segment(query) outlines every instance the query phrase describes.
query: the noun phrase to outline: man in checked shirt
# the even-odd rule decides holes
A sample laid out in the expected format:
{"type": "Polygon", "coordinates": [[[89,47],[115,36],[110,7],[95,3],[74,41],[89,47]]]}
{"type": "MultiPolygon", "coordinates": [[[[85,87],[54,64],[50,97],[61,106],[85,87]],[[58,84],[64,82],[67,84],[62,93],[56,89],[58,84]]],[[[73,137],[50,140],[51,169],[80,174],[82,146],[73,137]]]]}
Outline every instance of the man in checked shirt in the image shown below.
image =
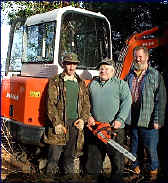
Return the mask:
{"type": "MultiPolygon", "coordinates": [[[[163,78],[159,72],[150,66],[148,61],[149,59],[149,53],[147,48],[143,46],[139,46],[134,49],[133,53],[134,63],[134,67],[132,71],[128,75],[126,79],[128,82],[129,87],[131,91],[132,97],[132,105],[130,119],[131,133],[131,150],[132,154],[136,156],[137,160],[132,167],[136,174],[135,175],[140,174],[141,170],[141,165],[139,161],[138,152],[140,150],[144,147],[146,150],[149,161],[149,179],[153,180],[157,179],[159,164],[158,156],[157,151],[157,147],[159,139],[159,130],[164,124],[165,111],[166,101],[166,92],[164,83],[163,78]],[[141,145],[139,149],[139,142],[141,142],[141,145]]],[[[137,176],[130,177],[129,177],[130,180],[137,176]]]]}

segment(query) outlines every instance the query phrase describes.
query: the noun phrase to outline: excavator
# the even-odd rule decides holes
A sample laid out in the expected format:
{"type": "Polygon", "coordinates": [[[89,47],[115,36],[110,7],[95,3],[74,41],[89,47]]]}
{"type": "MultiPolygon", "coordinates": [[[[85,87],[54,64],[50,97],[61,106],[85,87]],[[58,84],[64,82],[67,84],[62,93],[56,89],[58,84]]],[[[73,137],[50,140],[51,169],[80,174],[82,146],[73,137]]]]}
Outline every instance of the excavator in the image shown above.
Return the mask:
{"type": "Polygon", "coordinates": [[[77,8],[70,6],[65,6],[67,7],[60,8],[44,13],[31,16],[25,19],[23,17],[12,22],[9,38],[9,43],[7,55],[5,74],[1,80],[1,120],[2,148],[15,159],[24,160],[30,159],[32,162],[32,157],[36,156],[38,150],[43,148],[45,145],[42,141],[48,119],[46,112],[46,94],[49,78],[63,71],[62,64],[63,55],[69,52],[73,52],[77,54],[80,61],[77,71],[81,78],[86,79],[90,79],[97,74],[96,67],[101,60],[107,57],[112,59],[112,47],[110,23],[106,17],[100,13],[92,12],[81,8],[77,8]]]}
{"type": "MultiPolygon", "coordinates": [[[[96,66],[98,62],[107,57],[112,59],[112,52],[111,29],[110,23],[106,17],[100,13],[96,13],[79,8],[68,6],[67,7],[56,9],[52,11],[41,14],[34,15],[26,19],[19,19],[14,22],[11,27],[8,51],[6,65],[6,76],[2,77],[1,88],[1,120],[2,126],[1,130],[2,138],[2,148],[11,154],[15,154],[16,149],[15,145],[19,143],[39,146],[43,146],[42,140],[45,130],[45,126],[48,119],[46,113],[46,105],[45,101],[48,82],[49,78],[58,73],[62,72],[63,69],[61,64],[64,53],[70,52],[74,52],[79,56],[80,64],[78,65],[77,72],[81,78],[85,80],[87,84],[92,78],[92,77],[97,75],[96,66]]],[[[116,76],[119,78],[124,79],[129,72],[133,62],[132,52],[135,46],[142,45],[146,46],[150,49],[165,44],[165,40],[161,40],[153,36],[152,38],[145,38],[145,36],[151,35],[159,30],[158,26],[140,33],[135,33],[126,41],[126,45],[121,51],[117,61],[116,62],[116,76]]]]}
{"type": "Polygon", "coordinates": [[[95,69],[98,62],[107,57],[112,58],[111,35],[110,23],[104,15],[79,8],[75,8],[70,6],[57,9],[41,14],[37,14],[26,19],[16,20],[11,26],[9,46],[6,65],[6,76],[2,78],[1,99],[1,117],[5,120],[7,125],[11,132],[11,135],[17,140],[27,144],[40,144],[41,138],[45,130],[45,124],[48,119],[46,115],[45,101],[48,79],[49,78],[63,71],[61,63],[64,54],[68,52],[75,52],[81,61],[76,72],[83,78],[90,78],[97,73],[95,69]]]}

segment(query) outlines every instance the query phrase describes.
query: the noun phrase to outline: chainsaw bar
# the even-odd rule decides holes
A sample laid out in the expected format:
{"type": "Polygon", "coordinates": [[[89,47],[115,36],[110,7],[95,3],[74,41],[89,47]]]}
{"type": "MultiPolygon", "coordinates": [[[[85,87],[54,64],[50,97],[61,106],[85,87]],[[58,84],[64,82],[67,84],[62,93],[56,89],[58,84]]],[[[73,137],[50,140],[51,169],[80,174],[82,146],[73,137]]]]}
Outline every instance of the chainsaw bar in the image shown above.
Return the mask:
{"type": "Polygon", "coordinates": [[[121,153],[128,158],[133,161],[136,161],[136,157],[131,153],[124,148],[119,144],[114,141],[113,139],[109,139],[105,137],[101,131],[96,134],[107,140],[108,145],[109,144],[121,153]]]}

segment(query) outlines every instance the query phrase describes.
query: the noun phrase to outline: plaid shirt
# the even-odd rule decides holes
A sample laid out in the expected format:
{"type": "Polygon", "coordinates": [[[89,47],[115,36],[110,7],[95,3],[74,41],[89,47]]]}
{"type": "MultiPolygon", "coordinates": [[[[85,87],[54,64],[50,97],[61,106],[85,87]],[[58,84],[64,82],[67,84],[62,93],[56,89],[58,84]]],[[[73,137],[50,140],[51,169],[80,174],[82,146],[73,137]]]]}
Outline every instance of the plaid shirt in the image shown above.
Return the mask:
{"type": "Polygon", "coordinates": [[[142,86],[141,88],[141,85],[146,71],[144,71],[139,75],[141,76],[137,76],[137,75],[134,71],[134,77],[132,81],[132,91],[131,89],[132,99],[133,103],[137,102],[140,98],[142,86]]]}

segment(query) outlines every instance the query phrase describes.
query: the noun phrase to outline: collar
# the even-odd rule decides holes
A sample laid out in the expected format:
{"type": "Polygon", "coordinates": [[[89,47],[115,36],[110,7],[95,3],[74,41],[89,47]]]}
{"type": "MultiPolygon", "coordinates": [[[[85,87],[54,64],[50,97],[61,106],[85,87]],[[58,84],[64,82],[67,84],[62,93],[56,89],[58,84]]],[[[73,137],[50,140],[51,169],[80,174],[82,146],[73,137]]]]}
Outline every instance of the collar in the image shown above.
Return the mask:
{"type": "Polygon", "coordinates": [[[99,82],[105,83],[111,80],[113,80],[114,76],[111,77],[107,80],[106,81],[102,81],[100,77],[98,78],[99,82]]]}
{"type": "Polygon", "coordinates": [[[64,77],[64,81],[70,80],[71,81],[77,82],[77,78],[75,76],[71,76],[65,75],[64,77]]]}
{"type": "Polygon", "coordinates": [[[107,83],[108,83],[113,80],[114,77],[109,78],[108,80],[104,81],[101,80],[99,76],[99,78],[98,81],[101,87],[102,85],[102,87],[107,83]]]}
{"type": "Polygon", "coordinates": [[[133,74],[137,76],[135,77],[139,77],[145,74],[146,70],[141,71],[140,69],[140,71],[134,70],[133,72],[135,73],[133,74]]]}

